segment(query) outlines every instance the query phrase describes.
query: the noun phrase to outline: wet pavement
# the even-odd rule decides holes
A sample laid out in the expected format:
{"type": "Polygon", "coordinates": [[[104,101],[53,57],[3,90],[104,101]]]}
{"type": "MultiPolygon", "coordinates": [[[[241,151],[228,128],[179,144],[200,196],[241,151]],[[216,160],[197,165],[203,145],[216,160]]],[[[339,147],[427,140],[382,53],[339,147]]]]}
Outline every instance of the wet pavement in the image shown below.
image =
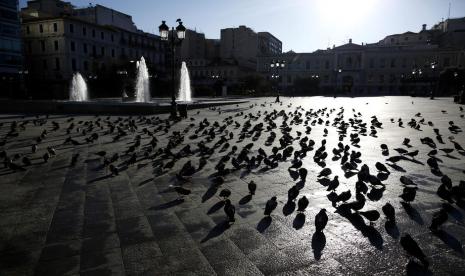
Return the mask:
{"type": "Polygon", "coordinates": [[[447,174],[455,188],[465,177],[465,152],[454,147],[453,141],[465,147],[465,113],[449,98],[433,100],[405,97],[339,98],[312,97],[308,98],[282,98],[283,104],[273,104],[274,98],[251,99],[248,103],[190,112],[189,118],[167,127],[164,115],[137,117],[76,116],[24,117],[12,115],[0,115],[0,148],[19,168],[0,166],[0,275],[320,275],[465,275],[464,246],[465,240],[464,201],[454,194],[449,203],[437,194],[443,176],[447,174]],[[382,214],[373,224],[356,212],[343,216],[330,200],[332,196],[318,175],[324,167],[332,170],[329,180],[338,174],[340,183],[335,194],[350,190],[353,196],[346,202],[354,202],[358,173],[364,163],[382,184],[366,181],[366,202],[361,211],[376,210],[382,214]],[[294,154],[287,158],[274,158],[276,165],[252,162],[250,158],[259,156],[260,147],[271,160],[273,146],[281,153],[290,145],[296,151],[301,149],[299,142],[305,136],[315,144],[297,158],[308,171],[307,180],[293,179],[288,169],[294,164],[294,154]],[[424,267],[418,259],[409,255],[400,244],[401,237],[407,233],[412,236],[426,256],[430,266],[424,267]],[[351,170],[342,170],[341,159],[333,151],[340,143],[361,154],[349,162],[357,165],[351,170]],[[416,184],[416,197],[410,204],[399,198],[405,186],[399,179],[404,175],[416,184]],[[235,223],[229,223],[223,209],[225,204],[219,194],[222,189],[231,190],[229,200],[235,207],[235,223]],[[433,233],[429,228],[434,214],[445,207],[448,220],[433,233]],[[329,220],[322,233],[315,230],[315,215],[325,207],[329,220]],[[389,223],[381,210],[388,201],[396,212],[395,224],[389,223]],[[232,163],[248,143],[253,143],[244,162],[236,167],[232,163]],[[117,152],[120,158],[113,163],[120,173],[112,176],[109,166],[104,166],[104,158],[109,159],[117,152]],[[265,204],[275,195],[278,203],[270,218],[264,216],[265,204]],[[304,212],[298,213],[295,204],[305,195],[310,203],[304,212]],[[313,158],[324,138],[327,158],[313,158]],[[178,175],[189,159],[195,169],[194,173],[178,175]],[[297,186],[299,193],[295,201],[288,201],[288,189],[297,186]],[[435,148],[419,139],[431,136],[439,153],[427,155],[435,148]],[[375,162],[384,163],[390,173],[379,175],[375,162]],[[180,198],[173,186],[180,186],[192,192],[180,198]],[[395,148],[420,152],[412,157],[398,153],[395,148]],[[49,145],[55,150],[46,163],[42,161],[49,145]],[[252,180],[258,185],[254,195],[249,194],[248,185],[252,180]],[[224,184],[214,185],[218,172],[224,176],[224,184]],[[433,156],[439,168],[433,169],[427,160],[433,156]],[[210,124],[196,133],[205,117],[210,124]],[[26,156],[33,164],[25,167],[22,160],[26,156]],[[392,156],[401,156],[397,162],[385,161],[392,156]],[[343,129],[339,126],[335,117],[347,123],[343,129]],[[263,119],[274,110],[278,111],[268,121],[263,119]],[[36,141],[45,128],[47,133],[40,142],[36,141]],[[435,128],[439,131],[444,144],[437,140],[435,128]],[[380,144],[386,144],[389,151],[383,154],[380,144]],[[31,145],[37,143],[37,152],[31,154],[31,145]],[[128,151],[139,138],[141,144],[128,151]],[[127,163],[135,152],[136,162],[127,163]],[[439,149],[454,149],[449,155],[439,149]],[[202,158],[208,162],[198,170],[202,158]],[[289,136],[281,147],[280,138],[289,136]],[[277,133],[275,140],[270,139],[271,132],[277,133]],[[410,138],[408,145],[403,145],[404,138],[410,138]],[[74,166],[71,159],[79,153],[74,166]],[[450,129],[450,120],[458,129],[450,129]],[[200,141],[206,146],[199,152],[200,141]],[[243,129],[249,119],[251,127],[243,129]],[[148,151],[151,140],[155,147],[148,151]],[[231,154],[234,145],[239,149],[231,154]]]}

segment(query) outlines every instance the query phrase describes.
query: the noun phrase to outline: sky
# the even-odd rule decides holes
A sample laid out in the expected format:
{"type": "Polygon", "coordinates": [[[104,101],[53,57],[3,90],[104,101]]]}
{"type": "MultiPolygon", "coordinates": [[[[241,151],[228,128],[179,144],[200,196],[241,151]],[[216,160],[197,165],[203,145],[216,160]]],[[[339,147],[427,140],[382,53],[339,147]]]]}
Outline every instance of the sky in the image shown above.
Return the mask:
{"type": "MultiPolygon", "coordinates": [[[[138,28],[147,32],[158,33],[158,27],[162,20],[166,20],[169,26],[174,26],[177,18],[181,18],[187,28],[196,30],[205,33],[207,38],[220,38],[220,29],[245,25],[256,31],[267,31],[271,33],[283,42],[283,51],[310,52],[347,43],[350,37],[356,43],[375,43],[387,35],[409,31],[418,32],[423,24],[427,24],[428,28],[442,19],[448,19],[450,2],[450,17],[465,17],[465,0],[280,0],[162,0],[93,0],[91,4],[100,4],[131,15],[138,28]]],[[[69,0],[74,6],[81,7],[88,6],[91,0],[69,0]]],[[[26,0],[20,0],[20,7],[26,6],[26,0]]]]}

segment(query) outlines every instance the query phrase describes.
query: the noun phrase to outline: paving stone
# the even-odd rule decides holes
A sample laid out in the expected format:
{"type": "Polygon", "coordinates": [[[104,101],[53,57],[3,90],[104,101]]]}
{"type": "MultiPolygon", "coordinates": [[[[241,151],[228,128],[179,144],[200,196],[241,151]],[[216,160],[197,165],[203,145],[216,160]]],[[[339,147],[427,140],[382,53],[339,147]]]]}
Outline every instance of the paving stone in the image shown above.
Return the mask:
{"type": "MultiPolygon", "coordinates": [[[[106,122],[102,130],[94,128],[99,137],[98,141],[77,146],[61,144],[68,136],[81,142],[88,136],[75,132],[67,134],[64,127],[57,131],[50,131],[35,154],[30,154],[30,143],[54,120],[65,126],[70,116],[51,116],[46,126],[29,127],[16,139],[9,140],[5,148],[11,154],[27,154],[35,163],[24,172],[13,172],[0,168],[0,232],[0,275],[274,275],[446,275],[464,275],[465,208],[459,204],[452,204],[448,220],[435,235],[428,229],[434,213],[445,203],[435,194],[441,182],[441,175],[434,175],[426,161],[430,147],[419,142],[422,137],[436,137],[433,128],[438,128],[446,144],[438,144],[438,148],[454,148],[448,136],[465,146],[464,132],[451,133],[448,128],[450,120],[464,130],[465,123],[457,106],[449,99],[429,99],[400,97],[338,98],[312,97],[285,99],[282,105],[269,105],[271,98],[258,98],[237,107],[221,107],[222,111],[202,109],[199,114],[192,113],[192,119],[178,122],[167,132],[155,130],[162,124],[148,124],[133,116],[139,127],[133,132],[123,127],[128,135],[115,142],[113,138],[116,134],[105,135],[106,122]],[[306,123],[313,128],[310,134],[305,134],[305,122],[296,124],[292,119],[297,106],[302,114],[327,107],[328,120],[332,121],[344,105],[344,121],[355,118],[352,108],[361,113],[360,119],[370,127],[371,116],[375,115],[384,124],[378,130],[377,138],[360,134],[360,147],[351,146],[350,150],[361,151],[361,162],[357,165],[368,164],[371,174],[377,174],[375,162],[388,164],[380,149],[381,142],[388,145],[391,156],[397,155],[393,148],[418,149],[419,153],[415,160],[402,160],[389,167],[390,173],[382,182],[386,185],[385,190],[373,189],[370,184],[366,204],[362,210],[380,210],[387,201],[396,209],[396,225],[390,228],[383,214],[371,227],[365,219],[354,216],[351,220],[338,214],[328,198],[329,192],[316,179],[323,166],[314,162],[315,151],[326,138],[326,166],[332,169],[331,179],[338,174],[340,184],[335,193],[350,190],[354,199],[357,175],[343,174],[339,160],[333,160],[332,150],[340,140],[333,125],[312,124],[313,117],[306,123]],[[287,111],[294,150],[300,150],[298,140],[304,136],[315,141],[315,147],[301,160],[308,173],[306,182],[298,184],[291,179],[288,169],[292,164],[292,157],[280,162],[276,168],[268,169],[263,164],[249,172],[244,168],[235,171],[229,159],[225,167],[232,170],[221,186],[212,189],[212,177],[221,158],[238,156],[228,152],[234,144],[239,150],[252,141],[249,157],[258,155],[258,147],[271,156],[273,146],[280,147],[282,116],[275,118],[277,138],[272,145],[265,145],[270,131],[264,130],[256,141],[251,140],[256,131],[241,140],[237,139],[246,120],[250,120],[251,128],[263,121],[265,111],[269,113],[274,109],[287,111]],[[176,175],[187,161],[198,167],[201,155],[197,150],[200,140],[211,148],[223,134],[217,133],[211,142],[205,134],[191,141],[189,137],[205,117],[211,124],[205,128],[210,129],[216,120],[221,126],[229,116],[241,124],[238,128],[231,125],[226,129],[233,133],[229,149],[222,151],[218,149],[209,157],[205,167],[184,181],[179,180],[176,175]],[[141,157],[152,137],[142,132],[143,127],[153,132],[158,141],[155,151],[166,148],[173,131],[179,131],[184,138],[170,150],[175,156],[183,146],[190,145],[195,154],[188,156],[178,156],[172,169],[161,169],[156,166],[174,159],[167,151],[149,160],[141,157]],[[425,271],[414,258],[409,258],[399,242],[401,236],[406,233],[412,235],[427,256],[431,266],[425,271]],[[298,199],[305,195],[311,203],[299,217],[291,204],[287,204],[288,191],[294,184],[300,188],[298,199]],[[408,176],[418,185],[417,196],[411,204],[402,204],[399,196],[402,192],[401,176],[408,176]],[[119,151],[121,159],[115,163],[120,169],[119,176],[110,176],[95,152],[106,150],[108,157],[119,151]],[[223,188],[232,191],[229,200],[234,204],[236,221],[232,224],[227,223],[222,199],[218,195],[223,188]],[[121,153],[134,143],[136,134],[141,136],[141,147],[137,148],[138,162],[128,167],[124,163],[130,156],[121,153]],[[390,118],[401,118],[406,123],[412,118],[435,122],[433,127],[421,123],[421,131],[391,123],[390,118]],[[323,207],[327,210],[329,221],[323,233],[315,233],[315,216],[323,207]],[[269,219],[263,214],[267,200],[277,195],[278,206],[269,219]],[[40,163],[47,146],[55,147],[58,154],[47,163],[40,163]],[[172,187],[180,185],[190,190],[191,194],[181,199],[172,187]],[[255,195],[250,196],[246,184],[253,180],[258,185],[255,195]],[[75,167],[69,165],[74,153],[81,154],[75,167]],[[411,148],[401,145],[404,137],[411,137],[411,148]],[[256,114],[259,110],[262,115],[256,118],[243,116],[249,113],[256,114]],[[324,128],[328,129],[329,135],[323,138],[324,128]],[[246,113],[236,117],[237,111],[246,113]],[[414,117],[419,111],[423,117],[414,117]],[[297,131],[304,133],[299,138],[297,131]]],[[[463,167],[464,153],[452,152],[455,159],[440,152],[436,156],[441,159],[440,170],[451,178],[454,186],[464,179],[463,167]]],[[[0,116],[0,134],[8,130],[11,119],[0,116]]],[[[95,121],[94,116],[75,116],[75,122],[95,121]]],[[[346,135],[360,131],[350,126],[346,135]]],[[[350,145],[349,136],[341,142],[350,145]]],[[[120,116],[124,125],[128,116],[120,116]]],[[[165,119],[167,115],[151,116],[165,119]]],[[[109,119],[114,122],[118,117],[113,116],[109,119]]],[[[107,118],[100,115],[101,123],[107,118]]]]}

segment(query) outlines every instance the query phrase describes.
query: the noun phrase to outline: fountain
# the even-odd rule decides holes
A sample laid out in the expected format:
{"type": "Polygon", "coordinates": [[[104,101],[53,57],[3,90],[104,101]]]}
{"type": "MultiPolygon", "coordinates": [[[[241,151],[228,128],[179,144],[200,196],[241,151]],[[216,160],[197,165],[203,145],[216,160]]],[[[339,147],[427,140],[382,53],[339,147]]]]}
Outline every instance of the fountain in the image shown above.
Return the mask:
{"type": "Polygon", "coordinates": [[[180,85],[178,93],[178,100],[181,101],[186,102],[190,102],[192,101],[191,88],[190,79],[188,69],[185,62],[183,60],[180,72],[180,85]]]}
{"type": "Polygon", "coordinates": [[[150,94],[149,77],[148,70],[145,61],[144,57],[141,57],[140,62],[138,62],[138,68],[136,83],[136,102],[146,102],[144,103],[150,102],[151,98],[150,94]]]}
{"type": "Polygon", "coordinates": [[[69,100],[72,101],[86,101],[88,100],[88,96],[87,85],[84,79],[81,74],[78,72],[73,75],[69,95],[69,100]]]}

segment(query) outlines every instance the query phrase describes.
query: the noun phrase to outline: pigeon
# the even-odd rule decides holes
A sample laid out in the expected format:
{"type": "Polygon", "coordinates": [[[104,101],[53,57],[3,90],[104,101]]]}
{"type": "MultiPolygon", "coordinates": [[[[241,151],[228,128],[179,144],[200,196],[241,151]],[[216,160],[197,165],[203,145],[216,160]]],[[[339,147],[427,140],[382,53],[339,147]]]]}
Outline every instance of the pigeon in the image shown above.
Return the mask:
{"type": "Polygon", "coordinates": [[[252,181],[248,184],[248,188],[250,195],[254,195],[257,187],[256,183],[253,181],[252,181]]]}
{"type": "Polygon", "coordinates": [[[338,176],[335,176],[333,180],[330,181],[328,187],[327,186],[327,191],[335,191],[336,189],[339,185],[338,176]]]}
{"type": "Polygon", "coordinates": [[[302,181],[305,181],[307,176],[308,172],[306,168],[300,168],[298,172],[299,172],[299,175],[302,181]]]}
{"type": "Polygon", "coordinates": [[[390,173],[386,166],[383,164],[379,162],[376,162],[375,167],[379,170],[377,171],[388,173],[388,174],[390,173]]]}
{"type": "Polygon", "coordinates": [[[225,213],[228,218],[228,221],[231,223],[235,222],[235,206],[230,203],[232,202],[228,199],[225,200],[224,211],[225,213]]]}
{"type": "Polygon", "coordinates": [[[110,171],[112,176],[115,176],[119,174],[119,170],[118,169],[115,165],[111,164],[109,165],[109,169],[110,171]]]}
{"type": "Polygon", "coordinates": [[[26,156],[25,155],[22,159],[22,163],[26,166],[30,166],[31,164],[31,163],[30,159],[26,156]]]}
{"type": "Polygon", "coordinates": [[[288,191],[288,201],[292,201],[296,199],[299,194],[299,190],[295,185],[291,187],[288,191]]]}
{"type": "Polygon", "coordinates": [[[225,200],[230,197],[231,193],[232,192],[228,189],[224,189],[220,191],[219,196],[223,198],[225,200]]]}
{"type": "Polygon", "coordinates": [[[318,177],[320,178],[321,177],[325,177],[329,176],[332,172],[330,168],[325,168],[319,173],[318,177]]]}
{"type": "Polygon", "coordinates": [[[322,208],[320,211],[315,217],[315,222],[316,232],[322,232],[326,226],[328,221],[328,217],[326,213],[326,209],[322,208]]]}
{"type": "Polygon", "coordinates": [[[367,211],[359,212],[360,216],[361,215],[370,221],[370,225],[371,224],[375,221],[379,219],[380,215],[380,213],[376,210],[371,210],[367,211]]]}
{"type": "Polygon", "coordinates": [[[264,215],[266,216],[270,216],[274,209],[275,210],[277,206],[277,200],[276,196],[274,196],[269,200],[267,202],[265,208],[264,215]]]}
{"type": "Polygon", "coordinates": [[[410,140],[409,138],[404,138],[403,143],[402,144],[406,146],[409,146],[410,140]]]}
{"type": "Polygon", "coordinates": [[[427,260],[425,255],[417,243],[409,234],[406,234],[401,237],[400,242],[401,245],[408,254],[420,260],[422,263],[426,268],[429,266],[429,262],[427,260]]]}
{"type": "Polygon", "coordinates": [[[73,155],[71,161],[71,166],[75,166],[75,163],[76,165],[78,159],[80,155],[81,154],[77,153],[73,155]]]}
{"type": "Polygon", "coordinates": [[[412,202],[415,198],[416,194],[416,187],[404,187],[403,192],[399,197],[401,197],[404,201],[408,203],[412,202]]]}
{"type": "Polygon", "coordinates": [[[351,198],[351,192],[352,191],[348,190],[343,192],[340,194],[336,196],[338,197],[336,197],[334,202],[336,203],[341,201],[344,202],[345,202],[351,198]]]}
{"type": "Polygon", "coordinates": [[[386,217],[388,221],[395,222],[395,210],[393,206],[388,202],[382,208],[382,210],[386,217]]]}
{"type": "Polygon", "coordinates": [[[50,158],[50,154],[47,152],[43,155],[43,159],[46,164],[50,158]]]}
{"type": "Polygon", "coordinates": [[[309,202],[306,196],[303,196],[303,197],[299,199],[297,204],[298,206],[298,207],[297,211],[300,212],[304,212],[307,207],[309,204],[309,202]]]}

